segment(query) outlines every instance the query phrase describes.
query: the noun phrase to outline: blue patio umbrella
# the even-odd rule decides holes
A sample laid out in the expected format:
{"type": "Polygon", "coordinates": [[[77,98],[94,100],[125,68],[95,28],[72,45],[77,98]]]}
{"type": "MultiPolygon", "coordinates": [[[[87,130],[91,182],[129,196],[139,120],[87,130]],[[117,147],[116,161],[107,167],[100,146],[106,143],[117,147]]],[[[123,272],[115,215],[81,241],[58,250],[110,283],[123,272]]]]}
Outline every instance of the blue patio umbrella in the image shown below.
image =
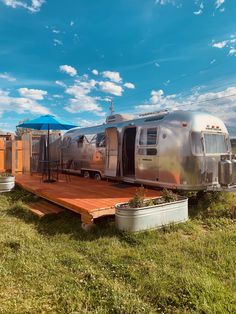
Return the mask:
{"type": "Polygon", "coordinates": [[[68,130],[77,126],[57,118],[55,116],[51,115],[44,115],[32,120],[26,121],[23,123],[18,125],[17,127],[27,128],[31,129],[42,130],[47,130],[48,132],[48,143],[47,147],[48,165],[48,177],[47,182],[52,182],[51,178],[50,177],[50,168],[49,164],[50,160],[50,154],[49,139],[50,133],[49,135],[50,130],[68,130]]]}

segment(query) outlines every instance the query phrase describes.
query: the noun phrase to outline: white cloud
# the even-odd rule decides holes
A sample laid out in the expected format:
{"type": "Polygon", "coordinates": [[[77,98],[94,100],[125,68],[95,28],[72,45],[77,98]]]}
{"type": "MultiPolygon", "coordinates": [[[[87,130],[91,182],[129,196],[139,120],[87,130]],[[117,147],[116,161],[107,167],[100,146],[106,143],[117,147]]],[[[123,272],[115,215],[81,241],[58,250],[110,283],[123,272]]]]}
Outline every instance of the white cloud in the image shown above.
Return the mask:
{"type": "Polygon", "coordinates": [[[10,97],[9,92],[1,91],[0,92],[0,114],[4,114],[2,113],[12,111],[21,114],[29,112],[35,114],[49,114],[50,110],[46,107],[45,107],[38,103],[35,99],[31,99],[26,97],[10,97]]]}
{"type": "Polygon", "coordinates": [[[67,87],[65,83],[61,81],[57,80],[56,79],[55,84],[56,84],[64,88],[66,88],[67,87]]]}
{"type": "Polygon", "coordinates": [[[91,111],[96,115],[100,116],[104,116],[104,113],[102,108],[97,102],[96,98],[89,95],[88,95],[91,91],[95,87],[97,82],[95,80],[91,80],[87,82],[86,81],[82,81],[76,80],[75,85],[68,87],[65,92],[70,95],[74,97],[73,98],[69,99],[69,104],[64,108],[69,112],[73,113],[91,111]]]}
{"type": "Polygon", "coordinates": [[[176,5],[176,1],[172,0],[155,0],[155,4],[158,5],[156,4],[165,5],[169,4],[176,5]]]}
{"type": "Polygon", "coordinates": [[[60,32],[60,30],[54,29],[52,29],[52,33],[59,34],[60,32]]]}
{"type": "Polygon", "coordinates": [[[103,124],[104,123],[104,119],[93,121],[95,120],[90,120],[82,119],[78,118],[80,119],[77,119],[77,122],[78,126],[82,128],[83,127],[89,127],[103,124]]]}
{"type": "Polygon", "coordinates": [[[61,40],[57,39],[53,39],[53,45],[56,46],[62,46],[63,44],[63,42],[61,40]]]}
{"type": "Polygon", "coordinates": [[[27,98],[29,98],[35,100],[43,100],[45,95],[47,95],[47,91],[36,89],[35,89],[22,88],[18,89],[19,94],[24,97],[27,98]]]}
{"type": "Polygon", "coordinates": [[[134,89],[135,87],[136,86],[132,83],[125,83],[124,86],[129,89],[134,89]]]}
{"type": "Polygon", "coordinates": [[[92,73],[97,76],[99,74],[98,70],[94,69],[93,68],[92,73]]]}
{"type": "Polygon", "coordinates": [[[15,9],[18,8],[23,8],[33,13],[40,11],[41,7],[45,2],[45,0],[33,0],[29,1],[13,0],[2,0],[2,2],[6,5],[15,9]]]}
{"type": "Polygon", "coordinates": [[[229,51],[229,55],[236,56],[236,48],[232,47],[231,47],[229,51]]]}
{"type": "Polygon", "coordinates": [[[199,11],[194,11],[193,14],[196,15],[201,15],[203,13],[202,9],[197,10],[199,11]]]}
{"type": "Polygon", "coordinates": [[[62,99],[63,97],[63,95],[55,94],[51,97],[58,99],[62,99]]]}
{"type": "Polygon", "coordinates": [[[234,35],[232,35],[231,34],[230,39],[224,40],[220,42],[214,42],[213,40],[212,45],[213,46],[211,47],[220,49],[224,48],[227,48],[228,52],[228,54],[232,56],[236,56],[235,52],[236,50],[236,39],[234,35]]]}
{"type": "Polygon", "coordinates": [[[216,9],[220,8],[225,2],[225,0],[216,0],[215,5],[216,9]]]}
{"type": "MultiPolygon", "coordinates": [[[[184,110],[197,111],[201,111],[208,112],[219,117],[227,124],[233,126],[235,125],[236,115],[236,86],[232,86],[234,87],[229,87],[224,90],[216,92],[210,92],[200,93],[200,89],[196,90],[196,92],[189,96],[183,98],[181,95],[176,95],[174,94],[165,96],[163,90],[152,91],[151,96],[148,103],[145,103],[141,105],[138,105],[134,108],[142,112],[149,112],[167,109],[174,110],[179,109],[184,110]]],[[[236,127],[234,131],[236,135],[236,127]]]]}
{"type": "Polygon", "coordinates": [[[221,49],[225,47],[227,45],[227,41],[224,41],[220,42],[214,43],[213,42],[212,47],[221,49]]]}
{"type": "Polygon", "coordinates": [[[93,97],[86,95],[80,95],[82,96],[78,96],[69,100],[69,103],[65,108],[68,112],[73,113],[88,112],[88,111],[92,112],[96,115],[100,116],[104,116],[103,110],[101,106],[99,106],[99,105],[93,97]]]}
{"type": "Polygon", "coordinates": [[[114,82],[118,83],[122,81],[122,77],[121,79],[120,74],[119,72],[107,71],[105,71],[102,73],[104,78],[107,78],[114,82]]]}
{"type": "Polygon", "coordinates": [[[105,81],[100,81],[102,82],[98,82],[99,87],[100,85],[100,90],[105,93],[107,93],[117,96],[122,96],[123,88],[121,86],[114,84],[116,83],[105,81]]]}
{"type": "Polygon", "coordinates": [[[74,67],[67,65],[62,65],[58,68],[60,68],[60,71],[68,74],[73,77],[73,76],[77,75],[77,71],[74,67]]]}
{"type": "Polygon", "coordinates": [[[6,73],[0,73],[0,79],[4,79],[10,82],[16,81],[16,78],[12,77],[9,73],[5,72],[6,73]]]}

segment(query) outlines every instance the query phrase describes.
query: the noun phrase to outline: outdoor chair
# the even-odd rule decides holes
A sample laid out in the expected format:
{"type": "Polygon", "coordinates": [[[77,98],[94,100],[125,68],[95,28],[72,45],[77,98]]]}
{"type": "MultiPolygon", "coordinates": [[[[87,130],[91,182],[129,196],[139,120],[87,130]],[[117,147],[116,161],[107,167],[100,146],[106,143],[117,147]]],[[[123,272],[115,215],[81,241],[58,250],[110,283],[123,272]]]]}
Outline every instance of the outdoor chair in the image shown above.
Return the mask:
{"type": "Polygon", "coordinates": [[[57,167],[53,169],[56,171],[57,180],[59,180],[59,176],[62,175],[64,175],[66,180],[66,182],[71,182],[70,170],[72,166],[73,160],[70,160],[65,163],[62,161],[63,162],[59,163],[57,167]]]}

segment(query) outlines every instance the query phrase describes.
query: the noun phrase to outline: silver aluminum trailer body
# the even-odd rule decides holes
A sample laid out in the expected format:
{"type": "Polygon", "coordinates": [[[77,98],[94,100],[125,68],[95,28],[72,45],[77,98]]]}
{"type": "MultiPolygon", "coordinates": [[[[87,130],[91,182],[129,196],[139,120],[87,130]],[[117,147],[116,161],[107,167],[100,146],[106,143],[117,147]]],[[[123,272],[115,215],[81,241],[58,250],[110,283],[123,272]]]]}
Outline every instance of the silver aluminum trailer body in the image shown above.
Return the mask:
{"type": "Polygon", "coordinates": [[[219,177],[218,173],[219,163],[223,155],[231,155],[231,147],[228,132],[224,123],[218,118],[207,113],[183,111],[175,111],[144,116],[138,119],[116,122],[123,118],[119,115],[113,115],[106,124],[87,128],[74,128],[64,134],[61,151],[63,162],[73,161],[71,171],[87,175],[94,174],[125,181],[163,187],[190,190],[204,190],[219,186],[219,177]]]}

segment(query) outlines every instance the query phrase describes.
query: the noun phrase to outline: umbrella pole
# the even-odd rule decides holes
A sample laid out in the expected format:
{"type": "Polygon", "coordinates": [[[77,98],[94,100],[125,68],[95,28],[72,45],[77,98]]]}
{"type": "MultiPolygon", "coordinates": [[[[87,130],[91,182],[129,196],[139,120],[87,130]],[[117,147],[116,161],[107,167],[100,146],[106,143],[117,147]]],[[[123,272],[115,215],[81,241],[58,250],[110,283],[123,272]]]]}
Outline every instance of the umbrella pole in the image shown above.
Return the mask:
{"type": "Polygon", "coordinates": [[[47,148],[48,152],[48,162],[47,163],[48,167],[47,171],[48,169],[48,182],[50,182],[50,146],[49,148],[50,145],[49,143],[50,137],[49,138],[50,134],[49,133],[50,127],[49,123],[48,126],[48,148],[47,146],[48,150],[47,148]]]}

